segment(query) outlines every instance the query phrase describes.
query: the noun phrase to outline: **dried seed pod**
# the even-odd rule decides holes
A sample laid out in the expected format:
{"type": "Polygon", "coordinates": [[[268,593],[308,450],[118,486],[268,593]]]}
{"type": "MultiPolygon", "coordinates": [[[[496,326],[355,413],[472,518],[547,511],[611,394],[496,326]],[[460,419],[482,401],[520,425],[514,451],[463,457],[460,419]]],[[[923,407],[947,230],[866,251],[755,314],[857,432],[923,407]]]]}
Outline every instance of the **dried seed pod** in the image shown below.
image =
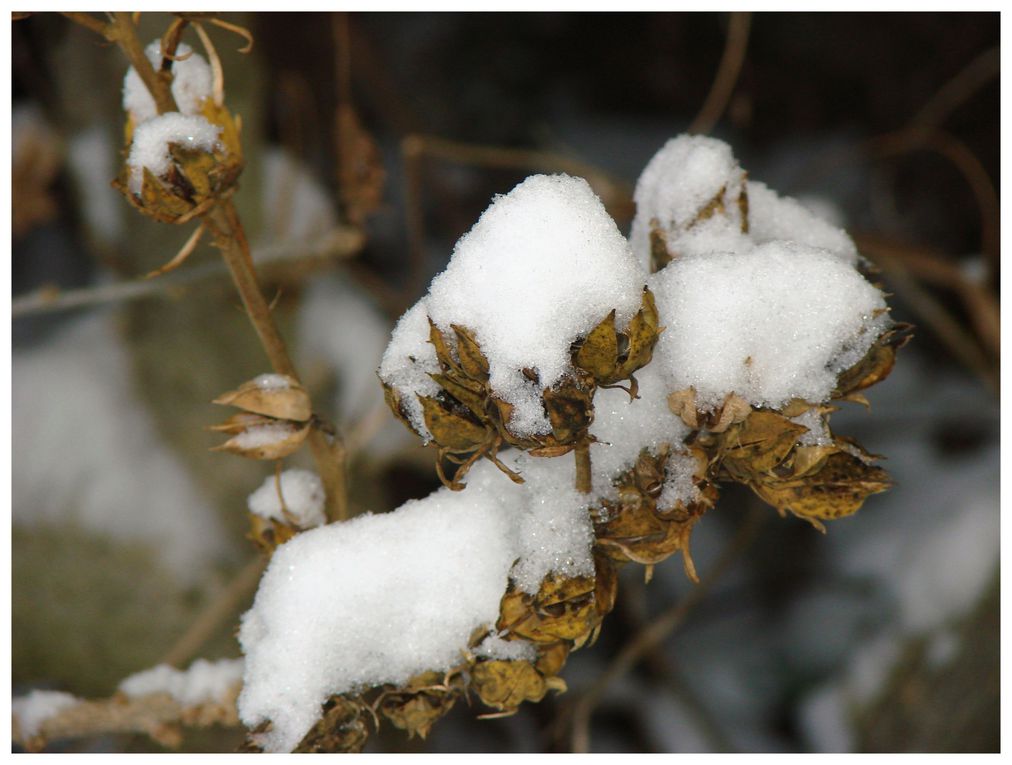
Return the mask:
{"type": "Polygon", "coordinates": [[[251,513],[249,515],[251,527],[247,536],[261,552],[270,554],[279,546],[292,538],[301,531],[297,526],[280,522],[251,513]]]}
{"type": "Polygon", "coordinates": [[[549,690],[563,692],[566,688],[565,682],[554,676],[546,677],[529,662],[524,660],[490,660],[477,663],[471,670],[471,686],[484,704],[508,714],[513,714],[523,701],[540,702],[549,690]]]}
{"type": "Polygon", "coordinates": [[[592,375],[596,384],[602,386],[612,386],[626,379],[631,381],[630,395],[635,399],[636,385],[633,373],[651,361],[654,347],[660,334],[659,319],[653,294],[645,287],[641,307],[629,322],[625,330],[617,331],[615,323],[615,311],[610,312],[584,339],[573,346],[573,365],[592,375]]]}
{"type": "MultiPolygon", "coordinates": [[[[187,147],[180,143],[168,143],[169,161],[166,168],[157,175],[145,166],[138,170],[141,175],[139,183],[130,179],[132,169],[126,166],[113,184],[142,213],[161,222],[183,224],[205,213],[218,201],[225,198],[233,192],[243,164],[237,126],[229,112],[208,98],[202,104],[202,116],[209,124],[219,128],[218,140],[210,147],[199,146],[187,147]]],[[[137,133],[128,130],[131,144],[138,139],[137,133]]]]}
{"type": "Polygon", "coordinates": [[[695,523],[716,500],[716,488],[706,480],[708,458],[700,448],[693,451],[697,466],[693,478],[698,498],[688,502],[674,500],[660,505],[668,463],[674,456],[669,448],[663,448],[656,455],[644,449],[634,466],[615,478],[618,500],[605,500],[596,512],[595,531],[597,551],[617,562],[636,562],[650,567],[681,551],[686,572],[690,579],[697,580],[689,549],[690,536],[695,523]]]}
{"type": "Polygon", "coordinates": [[[595,576],[566,577],[553,573],[546,577],[537,593],[533,596],[511,587],[502,598],[497,629],[538,644],[553,644],[561,640],[572,641],[578,648],[589,639],[614,604],[616,573],[610,561],[601,556],[595,556],[595,576]]]}
{"type": "Polygon", "coordinates": [[[293,751],[299,753],[357,753],[361,751],[368,737],[368,730],[365,716],[371,712],[361,698],[336,695],[331,697],[324,703],[322,715],[293,751]]]}
{"type": "Polygon", "coordinates": [[[869,464],[865,460],[844,451],[839,451],[825,458],[816,470],[796,478],[767,480],[754,483],[752,487],[756,494],[783,514],[789,512],[808,521],[821,530],[825,530],[820,521],[845,517],[857,511],[869,495],[886,491],[892,484],[885,470],[869,464]]]}
{"type": "Polygon", "coordinates": [[[752,410],[752,406],[742,397],[733,392],[728,394],[720,406],[712,410],[703,411],[698,408],[696,391],[691,387],[684,390],[671,392],[668,396],[668,405],[670,410],[682,419],[685,424],[694,430],[700,429],[716,433],[724,432],[732,425],[744,420],[752,410]]]}
{"type": "Polygon", "coordinates": [[[379,712],[397,727],[408,732],[409,739],[417,735],[424,739],[435,722],[451,710],[460,692],[460,688],[446,685],[442,674],[430,671],[417,676],[408,681],[402,688],[384,692],[375,704],[379,712]]]}
{"type": "Polygon", "coordinates": [[[312,414],[309,395],[298,381],[286,375],[274,374],[263,374],[244,383],[236,390],[226,392],[212,402],[216,404],[232,406],[245,411],[274,418],[302,422],[308,421],[312,414]]]}
{"type": "Polygon", "coordinates": [[[911,339],[914,327],[905,323],[896,323],[879,337],[861,360],[840,374],[832,398],[841,399],[851,397],[858,392],[886,378],[892,370],[895,363],[895,353],[911,339]]]}
{"type": "Polygon", "coordinates": [[[306,439],[311,427],[311,422],[299,423],[282,420],[269,419],[268,421],[246,427],[223,444],[211,448],[215,451],[227,451],[247,458],[265,460],[276,460],[287,456],[298,450],[306,439]]]}

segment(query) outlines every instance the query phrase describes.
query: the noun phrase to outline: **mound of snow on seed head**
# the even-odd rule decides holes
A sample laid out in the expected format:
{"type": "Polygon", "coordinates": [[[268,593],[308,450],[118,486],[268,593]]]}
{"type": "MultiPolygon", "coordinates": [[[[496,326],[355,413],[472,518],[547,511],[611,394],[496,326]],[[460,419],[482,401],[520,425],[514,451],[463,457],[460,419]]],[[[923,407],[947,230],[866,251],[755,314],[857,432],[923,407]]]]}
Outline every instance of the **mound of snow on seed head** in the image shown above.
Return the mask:
{"type": "Polygon", "coordinates": [[[696,389],[697,404],[704,408],[718,406],[728,393],[737,393],[755,406],[779,407],[796,397],[819,403],[829,398],[839,373],[860,360],[890,322],[882,293],[848,265],[827,251],[789,242],[771,242],[741,254],[723,254],[674,261],[650,278],[650,287],[656,296],[662,325],[666,327],[655,350],[655,362],[671,390],[696,389]]]}
{"type": "Polygon", "coordinates": [[[542,388],[554,385],[571,369],[570,345],[589,332],[614,309],[618,328],[622,329],[640,308],[645,276],[615,224],[585,180],[564,175],[529,177],[506,195],[498,196],[471,230],[458,241],[448,267],[433,280],[428,293],[395,333],[396,357],[389,348],[380,371],[381,378],[400,389],[407,400],[417,392],[406,369],[404,350],[417,358],[428,332],[425,315],[447,333],[453,323],[472,330],[490,365],[490,386],[496,394],[515,407],[509,426],[519,436],[549,433],[551,429],[540,399],[542,388]],[[538,373],[540,383],[534,384],[521,373],[525,367],[538,373]]]}
{"type": "Polygon", "coordinates": [[[222,129],[201,116],[188,116],[173,111],[151,119],[138,126],[135,130],[127,163],[130,169],[129,189],[137,196],[141,191],[145,168],[159,178],[167,173],[172,162],[170,145],[176,145],[187,150],[211,152],[220,147],[219,136],[222,129]]]}
{"type": "Polygon", "coordinates": [[[324,511],[325,493],[322,482],[318,475],[312,471],[300,469],[291,469],[283,472],[279,479],[272,475],[267,477],[261,486],[248,497],[248,507],[251,513],[270,520],[285,522],[290,519],[302,529],[322,525],[325,521],[324,511]]]}
{"type": "MultiPolygon", "coordinates": [[[[441,489],[423,500],[411,500],[392,513],[364,516],[304,532],[277,549],[262,580],[252,609],[243,617],[239,638],[246,658],[244,686],[239,702],[240,717],[250,728],[270,719],[273,727],[261,742],[270,751],[291,751],[318,718],[321,704],[331,695],[388,683],[398,685],[427,670],[446,671],[459,664],[475,629],[494,626],[499,616],[499,603],[512,577],[518,589],[533,593],[551,570],[570,576],[593,575],[592,534],[585,497],[566,489],[574,483],[572,458],[526,460],[509,451],[501,457],[529,478],[524,486],[511,483],[489,462],[474,466],[463,493],[441,489]]],[[[510,642],[490,640],[483,645],[481,655],[512,659],[531,652],[510,642]]]]}

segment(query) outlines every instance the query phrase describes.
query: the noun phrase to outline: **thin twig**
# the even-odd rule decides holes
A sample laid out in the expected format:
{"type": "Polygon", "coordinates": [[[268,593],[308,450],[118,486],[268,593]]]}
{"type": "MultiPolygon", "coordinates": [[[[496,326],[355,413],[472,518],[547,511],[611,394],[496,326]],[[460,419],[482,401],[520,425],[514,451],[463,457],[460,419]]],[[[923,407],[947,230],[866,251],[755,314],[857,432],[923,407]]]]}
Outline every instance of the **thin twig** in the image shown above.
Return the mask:
{"type": "Polygon", "coordinates": [[[698,586],[682,601],[666,611],[636,634],[623,648],[603,674],[599,676],[593,685],[577,699],[572,709],[572,724],[571,745],[573,753],[586,753],[590,751],[590,720],[596,706],[606,689],[616,680],[632,669],[647,652],[666,638],[683,623],[689,614],[709,593],[717,582],[753,540],[761,524],[768,515],[764,508],[752,508],[735,536],[728,544],[713,567],[701,580],[698,586]]]}
{"type": "Polygon", "coordinates": [[[949,115],[1000,74],[1000,48],[996,46],[982,52],[932,96],[911,120],[911,124],[923,127],[936,127],[942,124],[949,115]]]}
{"type": "Polygon", "coordinates": [[[113,12],[114,23],[106,27],[106,37],[119,45],[153,97],[158,114],[178,111],[169,83],[171,82],[171,72],[156,72],[147,57],[137,35],[135,25],[129,12],[113,12]]]}
{"type": "Polygon", "coordinates": [[[267,559],[258,556],[245,565],[228,584],[197,617],[186,631],[170,649],[160,663],[181,667],[194,659],[206,643],[224,627],[227,622],[237,614],[250,594],[254,590],[267,563],[267,559]]]}
{"type": "MultiPolygon", "coordinates": [[[[206,280],[228,276],[229,272],[223,261],[216,260],[164,275],[155,281],[144,278],[70,290],[47,287],[12,299],[12,319],[97,305],[122,302],[155,296],[175,295],[178,289],[206,280]]],[[[364,245],[364,237],[358,229],[342,226],[338,226],[311,242],[290,241],[258,248],[254,252],[254,261],[261,272],[271,275],[280,270],[290,271],[290,266],[300,265],[337,258],[343,260],[359,253],[364,245]]]]}
{"type": "Polygon", "coordinates": [[[590,443],[586,437],[578,441],[574,450],[575,464],[575,488],[577,492],[584,494],[590,494],[592,490],[592,469],[590,451],[589,449],[590,443]]]}
{"type": "Polygon", "coordinates": [[[750,20],[750,12],[731,12],[725,47],[712,86],[699,112],[686,131],[695,134],[707,134],[712,131],[724,113],[738,80],[745,58],[749,36],[750,20]]]}
{"type": "Polygon", "coordinates": [[[74,22],[110,40],[108,29],[108,24],[85,12],[62,12],[61,15],[74,22]]]}

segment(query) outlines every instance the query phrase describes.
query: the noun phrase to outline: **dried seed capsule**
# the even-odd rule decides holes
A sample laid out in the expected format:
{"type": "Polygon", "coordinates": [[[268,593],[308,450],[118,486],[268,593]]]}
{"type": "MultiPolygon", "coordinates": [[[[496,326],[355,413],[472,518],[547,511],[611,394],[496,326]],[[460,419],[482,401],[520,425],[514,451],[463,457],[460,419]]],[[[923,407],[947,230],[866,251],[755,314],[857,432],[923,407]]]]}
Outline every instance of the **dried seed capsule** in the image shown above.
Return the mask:
{"type": "Polygon", "coordinates": [[[298,381],[286,375],[274,374],[263,374],[242,384],[238,389],[224,393],[212,403],[236,407],[245,411],[279,419],[306,422],[312,415],[309,395],[298,381]]]}
{"type": "Polygon", "coordinates": [[[281,459],[297,451],[305,440],[311,427],[309,422],[302,424],[281,420],[270,420],[265,422],[246,427],[223,444],[211,449],[218,451],[226,451],[252,459],[271,460],[281,459]]]}

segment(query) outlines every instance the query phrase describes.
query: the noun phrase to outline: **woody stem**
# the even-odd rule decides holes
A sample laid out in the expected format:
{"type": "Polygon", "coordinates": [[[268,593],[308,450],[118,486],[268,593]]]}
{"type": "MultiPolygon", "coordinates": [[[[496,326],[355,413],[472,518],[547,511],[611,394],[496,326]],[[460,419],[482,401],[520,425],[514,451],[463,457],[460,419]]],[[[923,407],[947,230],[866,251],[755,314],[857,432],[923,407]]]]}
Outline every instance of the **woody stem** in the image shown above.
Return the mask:
{"type": "MultiPolygon", "coordinates": [[[[259,286],[248,243],[241,222],[231,200],[224,200],[211,209],[206,218],[217,246],[230,272],[251,322],[275,372],[299,379],[284,342],[274,322],[270,307],[259,286]]],[[[345,520],[348,516],[347,491],[345,469],[346,449],[334,429],[314,415],[308,441],[314,460],[327,494],[327,515],[330,520],[345,520]]]]}
{"type": "Polygon", "coordinates": [[[585,494],[590,494],[592,490],[591,460],[589,448],[590,442],[585,436],[577,444],[574,451],[576,468],[575,489],[579,492],[585,494]]]}

